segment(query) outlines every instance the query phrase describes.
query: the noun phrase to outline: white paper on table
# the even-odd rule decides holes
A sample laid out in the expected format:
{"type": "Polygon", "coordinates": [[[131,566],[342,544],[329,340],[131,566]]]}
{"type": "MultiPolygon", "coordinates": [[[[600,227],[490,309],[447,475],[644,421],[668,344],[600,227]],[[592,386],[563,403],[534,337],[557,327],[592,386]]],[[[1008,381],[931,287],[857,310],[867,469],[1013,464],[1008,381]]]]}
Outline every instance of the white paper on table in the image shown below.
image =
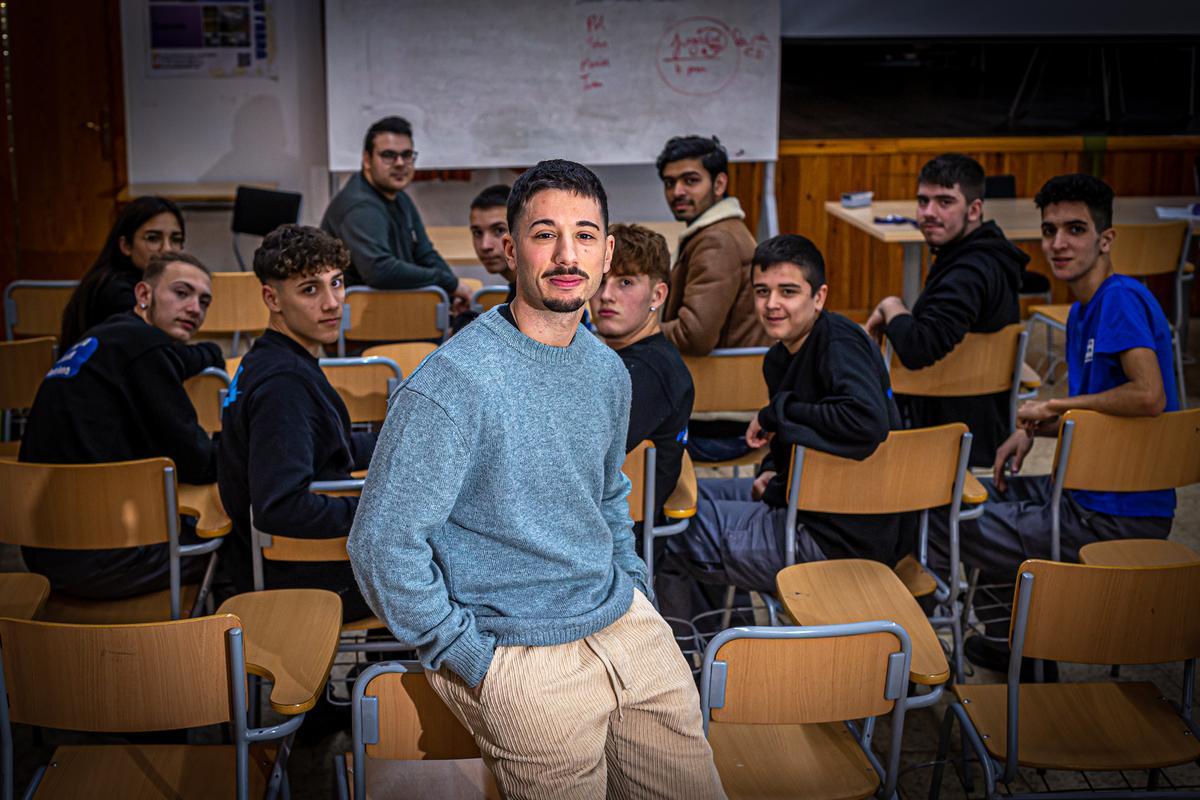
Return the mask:
{"type": "Polygon", "coordinates": [[[1196,220],[1200,219],[1200,215],[1193,214],[1191,210],[1191,206],[1175,207],[1168,207],[1156,206],[1156,212],[1159,219],[1172,220],[1196,220]]]}

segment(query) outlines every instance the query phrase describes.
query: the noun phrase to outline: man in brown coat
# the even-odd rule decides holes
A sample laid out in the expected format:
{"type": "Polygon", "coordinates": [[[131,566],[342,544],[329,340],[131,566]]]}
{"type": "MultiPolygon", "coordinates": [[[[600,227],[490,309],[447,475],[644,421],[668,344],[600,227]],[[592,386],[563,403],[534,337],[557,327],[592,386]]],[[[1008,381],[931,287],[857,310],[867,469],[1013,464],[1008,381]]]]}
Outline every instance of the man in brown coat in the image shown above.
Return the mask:
{"type": "Polygon", "coordinates": [[[766,346],[773,344],[757,321],[750,278],[751,259],[757,242],[744,222],[745,214],[736,198],[726,196],[728,162],[725,149],[715,137],[686,136],[669,139],[656,163],[667,201],[676,219],[689,223],[681,236],[679,258],[671,272],[669,293],[663,316],[662,333],[685,355],[705,355],[717,348],[766,346]]]}

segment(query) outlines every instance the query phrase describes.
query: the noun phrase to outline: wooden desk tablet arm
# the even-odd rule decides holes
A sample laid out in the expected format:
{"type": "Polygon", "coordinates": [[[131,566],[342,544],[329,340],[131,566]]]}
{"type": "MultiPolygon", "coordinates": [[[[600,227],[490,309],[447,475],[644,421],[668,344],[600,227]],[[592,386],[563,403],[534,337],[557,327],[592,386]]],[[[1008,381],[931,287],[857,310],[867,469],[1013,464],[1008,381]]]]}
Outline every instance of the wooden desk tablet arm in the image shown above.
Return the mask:
{"type": "Polygon", "coordinates": [[[246,670],[272,682],[270,701],[273,711],[288,716],[300,715],[312,708],[323,690],[336,654],[342,614],[340,598],[334,592],[312,589],[286,589],[254,592],[237,595],[225,601],[218,610],[218,614],[234,614],[243,622],[246,670]]]}
{"type": "Polygon", "coordinates": [[[668,519],[679,520],[688,519],[694,516],[697,511],[698,485],[693,462],[686,451],[683,455],[680,474],[675,488],[664,504],[663,513],[668,519]]]}
{"type": "MultiPolygon", "coordinates": [[[[178,514],[197,518],[196,533],[200,538],[215,539],[222,537],[230,532],[232,524],[222,505],[217,484],[182,484],[178,484],[178,514]]],[[[198,547],[203,548],[208,545],[181,546],[181,553],[191,554],[197,552],[207,552],[215,548],[215,544],[207,550],[197,550],[188,553],[187,547],[198,547]]]]}

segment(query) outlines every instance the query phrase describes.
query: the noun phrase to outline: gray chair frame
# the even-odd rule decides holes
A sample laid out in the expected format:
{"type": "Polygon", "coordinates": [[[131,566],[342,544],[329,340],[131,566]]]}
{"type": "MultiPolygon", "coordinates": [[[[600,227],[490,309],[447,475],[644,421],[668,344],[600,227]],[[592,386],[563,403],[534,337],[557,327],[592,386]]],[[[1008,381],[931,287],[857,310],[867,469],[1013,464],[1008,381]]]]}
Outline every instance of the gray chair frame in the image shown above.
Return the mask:
{"type": "MultiPolygon", "coordinates": [[[[436,308],[435,326],[441,331],[441,341],[444,341],[450,329],[450,300],[446,292],[441,288],[433,285],[402,290],[381,290],[359,285],[346,288],[347,299],[351,294],[366,293],[380,293],[384,292],[412,294],[417,293],[425,293],[436,294],[441,301],[436,308]]],[[[353,338],[350,323],[350,311],[348,301],[344,307],[337,348],[338,357],[345,357],[347,338],[353,338]]],[[[388,341],[407,341],[409,340],[389,339],[388,341]]]]}
{"type": "Polygon", "coordinates": [[[508,291],[508,286],[490,285],[486,285],[477,290],[472,294],[471,305],[471,310],[477,313],[483,313],[484,310],[479,302],[482,296],[489,294],[501,294],[502,298],[507,297],[508,291]]]}
{"type": "MultiPolygon", "coordinates": [[[[1006,758],[1003,763],[991,757],[961,704],[957,700],[947,708],[941,727],[938,751],[931,782],[930,799],[937,800],[940,794],[943,773],[948,754],[949,738],[954,720],[958,720],[965,739],[976,753],[983,770],[987,800],[997,797],[996,782],[1010,784],[1019,774],[1019,702],[1024,642],[1034,584],[1034,574],[1024,571],[1018,578],[1015,616],[1010,656],[1006,678],[1007,694],[1006,758]]],[[[1040,792],[1004,795],[1008,797],[1029,800],[1037,798],[1073,800],[1109,796],[1118,797],[1161,798],[1200,797],[1200,791],[1164,791],[1153,790],[1121,792],[1100,789],[1096,791],[1040,792]]],[[[1196,659],[1184,661],[1183,691],[1180,703],[1174,704],[1191,736],[1200,738],[1200,727],[1192,717],[1196,671],[1196,659]]]]}
{"type": "MultiPolygon", "coordinates": [[[[656,539],[683,533],[689,526],[690,518],[681,519],[672,523],[661,525],[653,524],[659,510],[655,507],[656,487],[656,463],[657,457],[656,448],[652,444],[645,450],[643,492],[643,532],[642,555],[647,571],[647,584],[654,594],[654,570],[655,566],[654,543],[656,539]]],[[[653,604],[658,607],[657,597],[653,604]]]]}
{"type": "MultiPolygon", "coordinates": [[[[225,632],[230,692],[231,716],[232,737],[236,755],[237,800],[249,800],[250,743],[282,739],[268,783],[266,797],[290,797],[290,787],[286,770],[293,736],[305,717],[305,713],[298,714],[277,725],[262,727],[250,727],[248,720],[243,628],[232,628],[225,632]]],[[[2,785],[2,800],[14,800],[13,754],[13,742],[4,672],[0,659],[0,761],[0,781],[2,785]]],[[[23,797],[33,798],[48,766],[44,765],[37,769],[23,797]]]]}
{"type": "Polygon", "coordinates": [[[712,709],[725,707],[725,687],[728,674],[727,663],[715,659],[718,650],[727,642],[743,638],[797,640],[844,637],[888,632],[899,641],[901,652],[890,654],[883,698],[893,702],[888,759],[885,767],[871,748],[875,718],[867,719],[860,728],[849,721],[845,723],[880,778],[880,789],[875,796],[883,798],[895,798],[905,714],[910,703],[907,696],[907,686],[911,660],[911,641],[905,629],[894,621],[875,621],[825,626],[754,626],[730,628],[720,632],[709,642],[705,650],[700,683],[702,719],[707,738],[712,709]]]}
{"type": "Polygon", "coordinates": [[[14,288],[32,287],[37,288],[65,288],[78,287],[80,280],[34,280],[22,279],[13,281],[6,285],[3,296],[3,305],[5,317],[5,332],[6,340],[11,341],[15,340],[14,329],[18,319],[18,310],[16,301],[11,296],[14,288]]]}

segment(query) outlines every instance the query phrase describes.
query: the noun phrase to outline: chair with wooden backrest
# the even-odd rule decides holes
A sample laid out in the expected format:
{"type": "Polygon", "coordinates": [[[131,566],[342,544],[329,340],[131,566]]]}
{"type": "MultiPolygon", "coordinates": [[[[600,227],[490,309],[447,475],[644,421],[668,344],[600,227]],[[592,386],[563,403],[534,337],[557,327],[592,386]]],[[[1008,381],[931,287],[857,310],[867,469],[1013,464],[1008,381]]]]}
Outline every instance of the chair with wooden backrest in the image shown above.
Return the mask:
{"type": "Polygon", "coordinates": [[[404,375],[399,365],[390,358],[378,356],[345,358],[321,358],[319,363],[323,373],[345,404],[352,423],[373,423],[382,422],[386,416],[389,397],[404,375]]]}
{"type": "Polygon", "coordinates": [[[398,365],[403,375],[408,376],[433,352],[437,349],[437,345],[431,342],[405,342],[393,344],[378,345],[366,349],[362,352],[363,357],[377,356],[391,359],[398,365]]]}
{"type": "Polygon", "coordinates": [[[0,374],[5,378],[0,384],[0,408],[3,414],[3,441],[11,441],[11,411],[31,408],[42,380],[54,363],[57,349],[57,339],[53,337],[40,337],[28,339],[0,342],[0,374]]]}
{"type": "Polygon", "coordinates": [[[953,397],[972,396],[1009,392],[1009,432],[1015,431],[1018,400],[1021,393],[1025,354],[1028,337],[1024,324],[1014,323],[994,333],[970,333],[944,357],[928,367],[917,370],[906,369],[888,345],[888,361],[892,391],[897,394],[931,397],[953,397]]]}
{"type": "Polygon", "coordinates": [[[17,338],[48,336],[58,337],[61,333],[64,310],[80,281],[76,280],[18,280],[10,283],[5,287],[3,300],[6,323],[6,340],[11,341],[17,338]]]}
{"type": "Polygon", "coordinates": [[[399,661],[373,664],[356,679],[351,698],[353,750],[337,760],[338,795],[341,799],[403,796],[409,798],[500,798],[499,790],[472,737],[428,684],[421,665],[415,662],[399,661]]]}
{"type": "Polygon", "coordinates": [[[278,749],[278,759],[252,745],[291,736],[316,700],[332,663],[340,601],[332,592],[293,590],[239,604],[240,617],[224,607],[217,615],[186,620],[124,625],[79,625],[0,619],[0,729],[3,733],[4,800],[13,798],[11,723],[87,732],[148,732],[231,723],[232,745],[62,745],[55,750],[49,766],[38,769],[26,796],[116,797],[185,796],[239,797],[264,796],[268,787],[287,793],[286,747],[278,749]],[[246,672],[281,675],[271,697],[273,709],[291,718],[269,728],[250,728],[247,721],[246,672]]]}
{"type": "Polygon", "coordinates": [[[472,310],[480,314],[496,306],[506,302],[509,290],[507,286],[500,286],[492,285],[483,287],[474,292],[471,303],[472,310]]]}
{"type": "Polygon", "coordinates": [[[220,369],[211,367],[205,369],[200,373],[186,380],[183,385],[195,409],[200,427],[211,435],[221,430],[222,407],[231,381],[229,374],[220,369]]]}
{"type": "Polygon", "coordinates": [[[663,516],[672,521],[662,525],[653,525],[659,510],[654,508],[656,493],[656,448],[651,440],[644,440],[628,453],[622,468],[632,485],[628,498],[631,519],[635,523],[643,523],[642,555],[647,571],[647,584],[653,592],[655,559],[653,542],[658,538],[677,534],[685,531],[696,512],[698,490],[694,468],[689,455],[684,451],[678,483],[661,510],[663,516]],[[648,519],[652,521],[648,529],[644,521],[648,519]]]}
{"type": "MultiPolygon", "coordinates": [[[[1180,331],[1186,323],[1187,311],[1183,283],[1191,280],[1192,274],[1186,260],[1186,247],[1190,239],[1189,223],[1183,220],[1135,225],[1113,225],[1116,235],[1109,253],[1115,273],[1143,279],[1154,275],[1175,274],[1175,317],[1169,321],[1172,334],[1177,388],[1180,408],[1187,408],[1187,396],[1184,378],[1180,331]]],[[[1058,359],[1052,355],[1052,330],[1065,331],[1071,304],[1032,305],[1028,325],[1031,329],[1036,322],[1047,326],[1047,378],[1051,378],[1058,359]]]]}
{"type": "Polygon", "coordinates": [[[420,340],[442,341],[450,329],[450,301],[445,291],[436,285],[407,290],[378,290],[363,286],[354,286],[347,289],[345,295],[345,307],[338,344],[338,356],[345,356],[347,340],[385,342],[420,340]]]}
{"type": "MultiPolygon", "coordinates": [[[[695,396],[692,414],[694,419],[709,419],[726,417],[732,415],[747,421],[770,401],[763,375],[763,359],[768,348],[727,348],[714,350],[706,356],[682,356],[693,379],[695,396]]],[[[766,448],[760,448],[734,460],[711,462],[696,462],[694,466],[711,468],[733,466],[736,474],[738,467],[759,463],[766,454],[766,448]]]]}
{"type": "MultiPolygon", "coordinates": [[[[963,679],[960,583],[958,579],[960,519],[980,513],[982,506],[964,514],[961,503],[982,504],[987,497],[986,491],[967,470],[972,435],[961,422],[936,427],[892,432],[870,457],[857,461],[802,447],[794,447],[789,473],[788,505],[784,530],[795,531],[799,511],[830,514],[895,514],[920,511],[920,534],[916,564],[901,562],[896,571],[915,574],[913,594],[930,591],[944,612],[929,618],[932,626],[950,628],[953,638],[953,654],[956,678],[963,679]],[[926,566],[929,510],[948,506],[949,564],[947,575],[935,575],[926,566]],[[923,586],[932,578],[934,586],[923,586]]],[[[787,565],[795,564],[795,535],[785,539],[787,565]]],[[[788,606],[797,621],[808,623],[806,616],[788,606]]]]}
{"type": "Polygon", "coordinates": [[[41,618],[48,621],[88,623],[127,623],[179,619],[187,608],[194,614],[206,599],[215,564],[215,553],[229,527],[227,518],[211,529],[198,524],[197,533],[211,540],[191,545],[179,545],[179,513],[191,511],[179,502],[173,462],[165,457],[90,465],[63,465],[0,461],[0,539],[7,544],[68,550],[117,548],[165,544],[170,550],[170,589],[117,600],[85,600],[52,593],[41,618]],[[197,586],[181,586],[180,558],[201,556],[212,554],[204,580],[197,586]]]}
{"type": "Polygon", "coordinates": [[[262,284],[254,273],[242,272],[214,272],[212,276],[212,301],[197,335],[202,338],[232,336],[230,354],[238,355],[242,334],[252,337],[259,335],[265,330],[269,320],[269,312],[262,298],[262,284]]]}
{"type": "Polygon", "coordinates": [[[953,690],[959,699],[946,711],[930,796],[936,799],[953,720],[957,718],[983,767],[988,799],[997,796],[996,782],[1011,784],[1021,766],[1076,771],[1155,770],[1200,759],[1200,728],[1191,716],[1197,659],[1200,649],[1200,561],[1156,567],[1111,567],[1028,560],[1019,568],[1010,639],[1011,653],[1006,684],[960,684],[953,690]],[[1021,683],[1022,657],[1098,665],[1151,664],[1185,661],[1182,702],[1176,707],[1150,682],[1021,683]]]}
{"type": "Polygon", "coordinates": [[[730,799],[771,797],[840,798],[892,797],[896,786],[906,705],[905,695],[911,649],[908,633],[893,621],[873,621],[861,623],[813,627],[751,627],[727,629],[716,635],[706,648],[701,675],[701,707],[706,733],[724,789],[730,799]],[[891,713],[890,746],[885,767],[870,749],[870,737],[876,717],[891,713]],[[861,729],[849,722],[853,720],[866,720],[861,729]]]}

